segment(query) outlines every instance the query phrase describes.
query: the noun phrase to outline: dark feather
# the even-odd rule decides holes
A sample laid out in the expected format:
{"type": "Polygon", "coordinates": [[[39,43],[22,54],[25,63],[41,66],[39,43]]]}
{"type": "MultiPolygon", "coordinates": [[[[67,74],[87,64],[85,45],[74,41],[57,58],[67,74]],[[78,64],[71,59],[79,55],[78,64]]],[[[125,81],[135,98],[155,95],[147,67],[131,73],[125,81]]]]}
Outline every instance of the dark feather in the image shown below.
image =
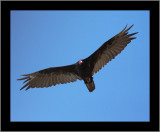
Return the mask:
{"type": "Polygon", "coordinates": [[[76,65],[74,64],[72,65],[60,67],[55,67],[42,70],[40,70],[40,71],[29,74],[24,75],[27,77],[25,77],[17,80],[26,80],[24,81],[28,83],[27,84],[23,86],[20,90],[21,90],[26,87],[27,87],[26,90],[29,90],[27,89],[36,87],[38,88],[43,87],[47,87],[58,84],[62,84],[76,81],[77,79],[81,79],[81,77],[78,77],[74,70],[76,67],[76,65]]]}
{"type": "Polygon", "coordinates": [[[127,25],[119,34],[116,35],[112,38],[104,43],[99,49],[95,51],[92,55],[85,59],[87,63],[90,63],[87,65],[91,65],[92,69],[93,67],[92,74],[92,76],[95,72],[96,73],[105,65],[110,61],[116,57],[127,45],[128,44],[130,43],[132,39],[135,39],[135,37],[129,37],[132,36],[138,33],[138,32],[130,34],[128,34],[129,29],[131,29],[133,25],[131,26],[127,29],[126,30],[127,25]]]}
{"type": "Polygon", "coordinates": [[[26,89],[38,87],[36,88],[49,87],[58,84],[63,84],[76,81],[77,79],[81,80],[85,80],[84,81],[89,91],[92,92],[95,88],[94,82],[92,76],[96,73],[110,61],[116,57],[131,41],[132,40],[136,38],[137,37],[130,37],[132,36],[138,33],[139,32],[128,34],[128,32],[132,27],[133,25],[127,29],[127,26],[119,33],[107,41],[98,49],[91,55],[87,58],[83,60],[80,60],[84,63],[78,63],[78,62],[72,65],[65,66],[59,67],[54,67],[42,70],[29,74],[22,75],[22,76],[26,76],[17,80],[24,80],[24,83],[27,83],[19,90],[26,88],[26,89]]]}

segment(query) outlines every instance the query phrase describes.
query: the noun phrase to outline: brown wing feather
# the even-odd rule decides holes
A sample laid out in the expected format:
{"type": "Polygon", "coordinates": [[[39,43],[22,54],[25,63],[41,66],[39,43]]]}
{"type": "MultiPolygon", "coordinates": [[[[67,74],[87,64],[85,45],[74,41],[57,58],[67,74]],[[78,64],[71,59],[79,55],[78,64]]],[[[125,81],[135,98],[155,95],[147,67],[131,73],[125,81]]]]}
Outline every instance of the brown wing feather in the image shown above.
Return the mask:
{"type": "Polygon", "coordinates": [[[109,40],[104,43],[101,47],[90,56],[87,59],[86,57],[86,62],[90,63],[90,66],[91,64],[93,69],[92,72],[92,76],[95,72],[96,73],[110,61],[116,57],[127,45],[128,44],[130,43],[132,39],[135,39],[135,37],[129,37],[136,34],[137,32],[136,33],[128,34],[128,32],[127,31],[134,25],[130,26],[127,30],[126,28],[127,26],[119,33],[109,40]]]}
{"type": "Polygon", "coordinates": [[[80,79],[81,81],[81,77],[79,77],[76,73],[76,65],[72,64],[74,65],[65,66],[61,67],[55,67],[46,69],[36,72],[30,74],[22,75],[26,77],[19,79],[17,80],[25,80],[25,82],[27,82],[20,90],[24,89],[25,87],[27,91],[29,88],[33,88],[35,87],[40,88],[45,87],[49,87],[53,85],[60,84],[62,84],[77,81],[75,80],[80,79]]]}

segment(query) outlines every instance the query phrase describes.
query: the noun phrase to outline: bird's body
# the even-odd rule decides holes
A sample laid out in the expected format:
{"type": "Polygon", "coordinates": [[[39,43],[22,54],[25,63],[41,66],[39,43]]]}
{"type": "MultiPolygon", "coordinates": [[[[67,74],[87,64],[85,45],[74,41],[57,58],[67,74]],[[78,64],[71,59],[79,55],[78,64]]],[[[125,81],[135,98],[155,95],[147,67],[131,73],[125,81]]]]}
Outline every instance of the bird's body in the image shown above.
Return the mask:
{"type": "Polygon", "coordinates": [[[26,87],[26,91],[27,89],[36,87],[38,88],[47,87],[58,84],[62,84],[76,81],[77,79],[82,80],[83,80],[87,87],[90,92],[91,92],[95,89],[95,85],[93,79],[93,75],[99,71],[99,70],[117,55],[126,47],[128,43],[130,43],[132,39],[135,39],[135,37],[129,37],[137,33],[128,34],[128,32],[127,32],[133,25],[127,29],[126,28],[126,27],[118,34],[109,40],[105,42],[102,46],[86,59],[80,60],[76,63],[71,65],[59,67],[53,67],[35,72],[30,74],[22,75],[26,77],[17,80],[26,80],[24,81],[28,83],[21,88],[22,89],[26,87]]]}
{"type": "Polygon", "coordinates": [[[92,73],[91,75],[93,67],[88,63],[84,63],[86,62],[84,60],[83,63],[81,65],[80,64],[78,69],[79,71],[79,77],[80,75],[83,80],[84,80],[84,84],[85,83],[87,87],[90,92],[94,90],[95,88],[94,81],[93,80],[92,73]]]}

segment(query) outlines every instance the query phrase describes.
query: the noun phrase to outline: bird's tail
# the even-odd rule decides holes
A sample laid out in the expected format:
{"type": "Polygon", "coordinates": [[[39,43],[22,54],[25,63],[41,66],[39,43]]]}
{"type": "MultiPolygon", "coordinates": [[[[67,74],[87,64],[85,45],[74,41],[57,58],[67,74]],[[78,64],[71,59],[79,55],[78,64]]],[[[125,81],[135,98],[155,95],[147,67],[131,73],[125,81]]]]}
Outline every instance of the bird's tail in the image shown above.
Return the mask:
{"type": "Polygon", "coordinates": [[[95,85],[93,79],[92,81],[88,83],[89,82],[85,83],[89,91],[90,92],[91,92],[95,89],[95,85]]]}

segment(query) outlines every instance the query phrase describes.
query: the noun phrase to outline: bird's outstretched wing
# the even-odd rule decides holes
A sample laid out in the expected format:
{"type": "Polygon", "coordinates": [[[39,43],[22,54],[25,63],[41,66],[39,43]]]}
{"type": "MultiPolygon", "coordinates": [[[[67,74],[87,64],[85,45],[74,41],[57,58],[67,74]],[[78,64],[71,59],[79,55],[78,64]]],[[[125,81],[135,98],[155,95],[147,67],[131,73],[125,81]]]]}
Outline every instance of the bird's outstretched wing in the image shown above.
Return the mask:
{"type": "Polygon", "coordinates": [[[131,40],[135,39],[137,37],[132,37],[130,36],[137,34],[135,33],[139,33],[138,32],[130,34],[128,34],[128,30],[134,25],[130,26],[127,30],[126,28],[127,26],[119,33],[107,41],[97,50],[91,55],[88,58],[84,59],[88,64],[89,65],[93,68],[92,73],[92,75],[96,73],[110,61],[116,57],[127,45],[128,44],[132,41],[131,40]]]}
{"type": "Polygon", "coordinates": [[[33,88],[35,87],[40,88],[45,87],[49,87],[53,85],[60,84],[62,84],[76,81],[78,79],[82,80],[81,79],[77,74],[76,71],[76,65],[74,64],[72,65],[71,65],[60,67],[54,67],[42,70],[29,74],[24,75],[22,76],[26,76],[20,79],[17,80],[25,80],[24,83],[27,82],[20,90],[23,90],[21,89],[26,88],[27,91],[29,88],[33,88]]]}

